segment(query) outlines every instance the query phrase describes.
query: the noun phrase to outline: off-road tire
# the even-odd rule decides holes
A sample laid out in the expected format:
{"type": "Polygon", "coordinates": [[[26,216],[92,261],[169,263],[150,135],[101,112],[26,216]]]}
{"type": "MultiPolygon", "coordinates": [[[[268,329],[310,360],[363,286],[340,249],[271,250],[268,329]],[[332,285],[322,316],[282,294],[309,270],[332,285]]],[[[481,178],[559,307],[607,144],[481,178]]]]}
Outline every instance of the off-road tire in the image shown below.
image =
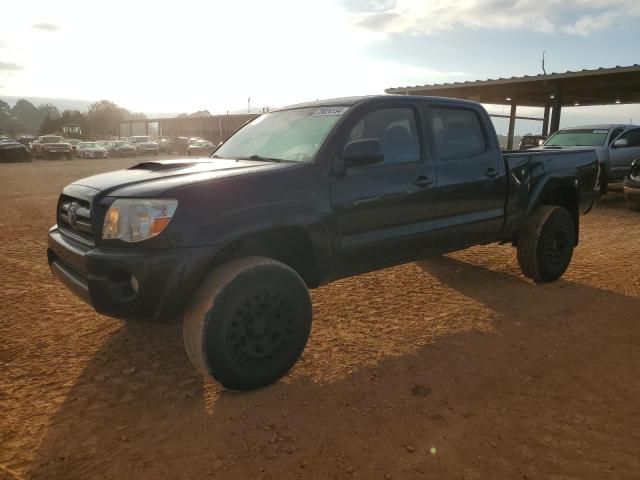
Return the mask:
{"type": "Polygon", "coordinates": [[[304,350],[311,328],[312,311],[310,296],[304,281],[293,269],[275,260],[262,257],[244,257],[229,261],[216,269],[206,277],[195,294],[185,313],[183,323],[183,337],[186,350],[191,361],[203,374],[211,376],[228,389],[243,391],[255,389],[271,384],[286,374],[296,362],[304,350]]]}
{"type": "Polygon", "coordinates": [[[522,272],[536,283],[542,283],[556,280],[561,277],[568,267],[570,263],[575,245],[575,229],[573,220],[569,212],[563,207],[547,205],[542,205],[526,220],[519,234],[517,254],[518,262],[522,272]]]}

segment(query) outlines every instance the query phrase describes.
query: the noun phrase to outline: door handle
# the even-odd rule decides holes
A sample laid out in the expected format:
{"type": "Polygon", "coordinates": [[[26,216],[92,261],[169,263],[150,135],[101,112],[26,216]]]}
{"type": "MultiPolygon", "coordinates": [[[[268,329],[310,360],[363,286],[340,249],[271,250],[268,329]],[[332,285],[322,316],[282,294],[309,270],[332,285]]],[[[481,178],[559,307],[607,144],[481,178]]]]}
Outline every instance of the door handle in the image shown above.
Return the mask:
{"type": "Polygon", "coordinates": [[[420,176],[414,181],[414,185],[419,186],[417,187],[423,188],[428,186],[433,183],[433,180],[426,176],[420,176]]]}
{"type": "Polygon", "coordinates": [[[495,178],[499,175],[499,171],[493,168],[488,168],[485,172],[485,176],[491,179],[495,178]]]}

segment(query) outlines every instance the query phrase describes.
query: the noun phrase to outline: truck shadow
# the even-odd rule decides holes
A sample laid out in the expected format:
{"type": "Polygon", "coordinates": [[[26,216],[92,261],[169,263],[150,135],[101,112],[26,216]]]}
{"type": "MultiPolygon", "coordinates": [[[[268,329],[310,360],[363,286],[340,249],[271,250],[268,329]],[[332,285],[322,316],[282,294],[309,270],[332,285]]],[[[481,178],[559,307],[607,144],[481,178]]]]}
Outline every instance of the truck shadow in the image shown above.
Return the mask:
{"type": "MultiPolygon", "coordinates": [[[[118,331],[89,362],[52,421],[34,459],[29,478],[203,478],[336,478],[383,478],[386,472],[397,478],[423,478],[428,472],[439,478],[503,478],[534,473],[559,471],[555,460],[574,451],[572,441],[590,445],[582,449],[600,448],[619,467],[610,474],[624,472],[624,450],[598,431],[611,427],[619,436],[616,443],[630,437],[638,451],[640,439],[622,433],[638,431],[638,417],[592,416],[585,426],[569,422],[579,410],[589,416],[585,398],[602,408],[603,402],[621,402],[640,395],[637,376],[640,360],[630,361],[621,354],[627,347],[621,344],[617,360],[602,350],[602,342],[620,341],[626,331],[638,338],[638,327],[633,321],[640,309],[640,300],[566,281],[541,286],[448,257],[419,262],[424,273],[491,311],[491,332],[477,329],[439,336],[408,354],[387,357],[375,365],[356,368],[349,374],[327,382],[317,382],[305,362],[284,380],[269,388],[243,394],[225,392],[196,374],[182,349],[180,325],[132,324],[118,331]],[[544,455],[551,446],[530,435],[532,431],[559,439],[552,460],[544,455]],[[594,362],[594,351],[600,352],[598,362],[594,362]]],[[[573,462],[574,475],[583,467],[573,462]]],[[[464,307],[454,314],[466,315],[464,307]]]]}

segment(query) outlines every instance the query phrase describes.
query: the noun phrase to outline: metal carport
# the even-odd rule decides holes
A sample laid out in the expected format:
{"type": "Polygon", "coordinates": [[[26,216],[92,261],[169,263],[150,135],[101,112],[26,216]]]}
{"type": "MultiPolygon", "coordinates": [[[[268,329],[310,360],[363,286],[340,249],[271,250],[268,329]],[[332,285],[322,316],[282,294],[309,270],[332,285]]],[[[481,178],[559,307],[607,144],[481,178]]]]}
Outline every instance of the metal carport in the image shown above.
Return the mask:
{"type": "Polygon", "coordinates": [[[520,106],[545,108],[542,120],[542,134],[547,135],[559,129],[562,106],[587,106],[640,103],[640,65],[636,64],[628,67],[602,68],[540,75],[427,85],[390,88],[385,90],[388,94],[404,94],[438,96],[471,100],[486,104],[510,105],[508,141],[508,148],[512,149],[517,107],[520,106]]]}

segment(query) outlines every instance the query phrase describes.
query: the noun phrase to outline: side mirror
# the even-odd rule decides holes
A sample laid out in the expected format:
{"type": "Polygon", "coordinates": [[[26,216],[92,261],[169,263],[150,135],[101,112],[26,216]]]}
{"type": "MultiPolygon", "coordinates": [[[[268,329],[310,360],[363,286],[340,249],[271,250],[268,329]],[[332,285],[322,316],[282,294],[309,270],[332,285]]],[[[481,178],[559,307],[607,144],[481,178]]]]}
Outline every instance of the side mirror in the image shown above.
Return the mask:
{"type": "Polygon", "coordinates": [[[613,146],[613,147],[618,148],[622,148],[630,146],[627,139],[618,139],[614,141],[613,146]]]}
{"type": "Polygon", "coordinates": [[[378,163],[382,162],[384,159],[384,153],[380,139],[370,138],[348,142],[345,146],[341,157],[346,167],[360,166],[378,163]]]}

